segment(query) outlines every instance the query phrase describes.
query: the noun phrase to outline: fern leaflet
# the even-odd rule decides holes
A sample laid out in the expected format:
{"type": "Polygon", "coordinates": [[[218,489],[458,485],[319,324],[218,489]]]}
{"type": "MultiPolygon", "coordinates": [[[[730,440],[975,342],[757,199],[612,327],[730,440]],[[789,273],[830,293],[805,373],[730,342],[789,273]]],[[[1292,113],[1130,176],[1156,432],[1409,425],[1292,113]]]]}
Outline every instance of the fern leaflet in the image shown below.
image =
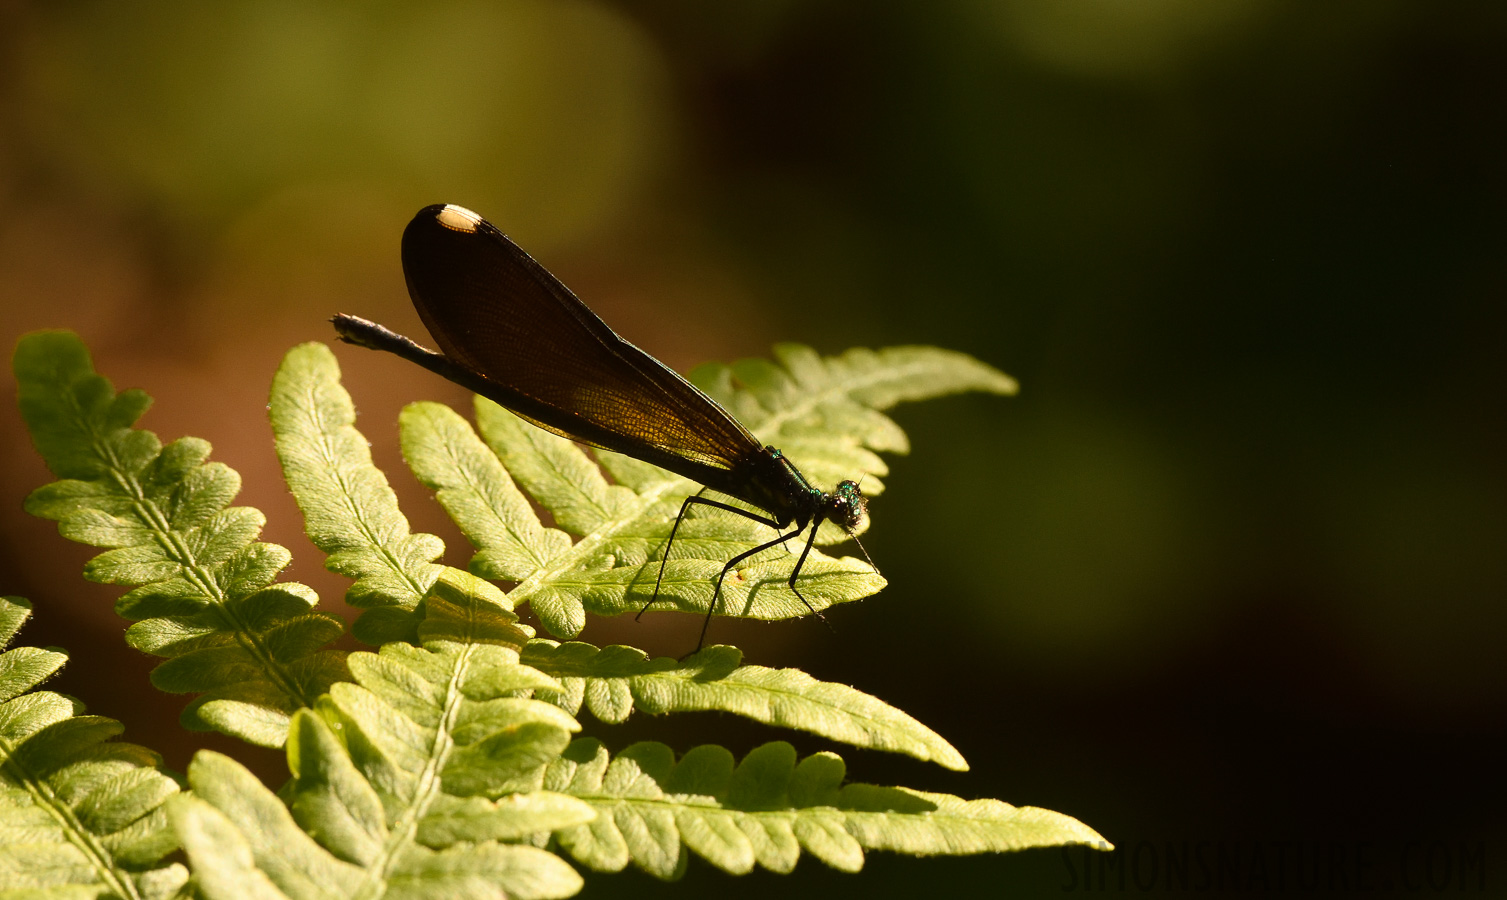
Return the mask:
{"type": "MultiPolygon", "coordinates": [[[[189,876],[183,866],[163,861],[177,846],[162,804],[179,791],[177,783],[159,770],[159,756],[141,746],[108,740],[124,730],[114,719],[84,715],[78,702],[49,691],[31,691],[65,664],[65,653],[19,646],[0,654],[0,886],[5,896],[80,896],[134,900],[177,896],[189,876]]],[[[0,597],[0,647],[8,644],[30,613],[30,604],[18,597],[0,597]]]]}
{"type": "Polygon", "coordinates": [[[1103,840],[1077,820],[1054,812],[988,800],[966,801],[954,796],[861,784],[843,784],[845,765],[835,754],[817,753],[798,762],[793,747],[779,741],[756,748],[735,766],[731,752],[712,744],[694,748],[677,761],[669,747],[656,743],[635,743],[612,758],[598,740],[576,740],[548,770],[545,788],[585,799],[599,811],[595,820],[555,831],[559,846],[583,864],[600,871],[618,871],[631,863],[660,878],[674,879],[684,871],[688,851],[733,874],[747,873],[757,864],[779,873],[792,871],[803,849],[831,867],[854,872],[862,867],[865,850],[884,850],[915,855],[984,853],[1103,840]]]}
{"type": "Polygon", "coordinates": [[[367,610],[352,627],[356,638],[375,646],[390,640],[412,640],[421,616],[413,610],[444,567],[434,562],[443,551],[443,543],[434,534],[412,534],[383,473],[372,464],[368,445],[354,426],[355,412],[351,399],[340,385],[337,363],[328,347],[310,342],[288,352],[274,379],[268,410],[284,475],[305,518],[306,534],[327,555],[326,568],[355,580],[345,598],[350,605],[367,610]]]}
{"type": "Polygon", "coordinates": [[[625,721],[634,709],[652,714],[712,710],[740,715],[763,723],[800,730],[861,747],[901,753],[957,770],[967,770],[967,762],[948,742],[915,719],[876,698],[848,686],[819,681],[799,670],[740,665],[743,654],[732,646],[709,647],[682,661],[665,658],[650,660],[633,647],[614,646],[601,649],[579,642],[563,644],[536,638],[524,647],[522,661],[556,677],[565,689],[563,693],[542,691],[537,695],[576,715],[583,705],[599,720],[610,723],[625,721]]]}
{"type": "Polygon", "coordinates": [[[208,462],[209,443],[186,437],[163,446],[152,432],[131,427],[151,403],[147,395],[135,389],[116,394],[109,381],[95,373],[87,350],[72,332],[39,332],[21,339],[14,358],[21,410],[39,452],[59,481],[43,486],[26,498],[27,512],[58,522],[61,535],[78,542],[109,549],[88,562],[84,576],[92,581],[136,585],[116,603],[117,613],[136,622],[126,633],[132,647],[169,659],[152,672],[153,683],[164,691],[202,694],[182,714],[186,727],[218,730],[267,747],[281,745],[290,713],[311,704],[333,682],[346,677],[342,653],[322,648],[345,631],[339,618],[312,611],[318,600],[313,591],[298,583],[273,583],[292,557],[284,547],[255,541],[266,519],[254,508],[228,506],[240,489],[240,477],[224,464],[208,462]]]}

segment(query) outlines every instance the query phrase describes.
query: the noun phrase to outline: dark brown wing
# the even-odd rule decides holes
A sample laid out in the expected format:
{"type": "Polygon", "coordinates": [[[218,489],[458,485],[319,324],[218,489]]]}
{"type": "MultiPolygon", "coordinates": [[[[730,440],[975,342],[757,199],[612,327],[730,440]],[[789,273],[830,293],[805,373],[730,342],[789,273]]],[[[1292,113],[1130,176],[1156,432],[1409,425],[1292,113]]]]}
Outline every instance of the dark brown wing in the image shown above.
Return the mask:
{"type": "Polygon", "coordinates": [[[486,395],[548,430],[656,464],[722,490],[713,472],[726,472],[761,449],[757,439],[720,406],[672,370],[617,335],[561,283],[489,222],[460,207],[437,205],[422,209],[404,231],[401,258],[411,298],[427,327],[447,357],[499,387],[486,395]]]}

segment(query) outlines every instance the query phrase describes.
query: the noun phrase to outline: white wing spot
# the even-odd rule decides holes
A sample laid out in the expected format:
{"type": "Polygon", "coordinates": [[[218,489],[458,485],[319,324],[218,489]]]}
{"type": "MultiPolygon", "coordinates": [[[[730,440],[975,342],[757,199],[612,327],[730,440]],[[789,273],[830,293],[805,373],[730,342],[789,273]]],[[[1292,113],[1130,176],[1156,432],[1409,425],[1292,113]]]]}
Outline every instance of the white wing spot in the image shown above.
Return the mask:
{"type": "Polygon", "coordinates": [[[482,217],[472,211],[456,205],[446,205],[436,216],[438,223],[444,227],[461,233],[474,233],[482,221],[482,217]]]}

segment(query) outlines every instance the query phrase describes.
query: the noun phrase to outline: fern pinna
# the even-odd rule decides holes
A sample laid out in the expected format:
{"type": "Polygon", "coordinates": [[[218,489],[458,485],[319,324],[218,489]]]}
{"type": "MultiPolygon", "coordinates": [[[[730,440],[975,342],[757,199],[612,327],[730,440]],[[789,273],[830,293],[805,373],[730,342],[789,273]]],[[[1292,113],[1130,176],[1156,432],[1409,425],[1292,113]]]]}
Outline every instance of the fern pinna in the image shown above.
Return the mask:
{"type": "MultiPolygon", "coordinates": [[[[131,644],[166,658],[152,676],[161,689],[197,693],[184,722],[286,750],[292,779],[275,794],[229,757],[201,751],[187,771],[188,792],[166,794],[150,809],[162,853],[181,843],[195,890],[208,897],[565,897],[583,883],[567,861],[609,872],[631,864],[662,878],[677,878],[693,855],[729,872],[790,871],[803,851],[836,868],[856,871],[869,849],[915,854],[987,852],[1102,840],[1079,821],[1045,810],[850,782],[840,757],[824,751],[799,761],[787,743],[764,744],[740,760],[712,744],[677,754],[665,744],[639,743],[610,752],[599,739],[578,736],[582,711],[610,724],[634,714],[713,710],[962,770],[968,765],[951,745],[910,716],[853,687],[819,681],[797,670],[745,665],[735,647],[711,646],[683,660],[651,659],[629,646],[596,647],[576,640],[587,618],[638,609],[649,591],[678,505],[697,485],[629,458],[582,449],[527,425],[488,401],[477,401],[477,428],[439,404],[414,403],[400,417],[405,458],[475,546],[468,573],[440,564],[441,540],[412,532],[370,454],[329,348],[314,343],[291,350],[274,379],[270,412],[282,469],[328,568],[353,580],[346,599],[362,611],[352,635],[375,650],[342,655],[327,646],[344,628],[304,585],[276,581],[288,551],[256,541],[262,515],[230,504],[240,483],[196,438],[163,444],[133,425],[149,401],[136,390],[116,394],[72,334],[53,332],[24,337],[15,358],[23,415],[57,481],[32,493],[27,509],[58,522],[64,536],[108,549],[86,567],[86,578],[133,586],[118,603],[131,644]],[[527,602],[556,640],[537,637],[512,611],[527,602]],[[541,523],[533,502],[552,514],[553,526],[541,523]]],[[[777,359],[702,368],[692,378],[764,438],[796,451],[814,480],[866,471],[865,493],[882,491],[880,451],[905,451],[905,434],[881,411],[896,403],[961,390],[1012,391],[1010,379],[964,356],[926,348],[856,351],[826,360],[801,347],[779,347],[777,359]]],[[[710,598],[710,575],[757,536],[736,516],[691,516],[668,564],[665,593],[679,609],[702,612],[710,598]]],[[[773,619],[809,613],[784,586],[784,571],[753,559],[724,593],[736,614],[773,619]]],[[[864,561],[813,554],[801,590],[818,608],[871,595],[885,583],[864,561]]],[[[183,867],[168,870],[154,885],[183,885],[183,867]]],[[[21,754],[5,744],[6,766],[21,754]]]]}
{"type": "MultiPolygon", "coordinates": [[[[165,859],[178,845],[164,805],[180,791],[178,783],[161,770],[158,755],[142,746],[109,740],[124,730],[116,720],[85,714],[78,700],[36,688],[66,664],[66,654],[56,650],[22,646],[0,653],[0,896],[162,898],[177,896],[189,880],[185,866],[165,859]]],[[[8,646],[31,612],[31,604],[19,597],[0,597],[0,649],[8,646]]]]}
{"type": "Polygon", "coordinates": [[[25,500],[28,513],[57,521],[63,537],[107,549],[88,563],[83,574],[91,581],[134,586],[116,602],[116,612],[133,622],[126,639],[135,648],[168,659],[153,672],[153,684],[167,692],[200,694],[182,716],[189,728],[215,729],[267,747],[281,745],[291,712],[311,705],[334,681],[346,678],[342,654],[325,647],[345,631],[340,619],[313,610],[318,598],[304,584],[275,582],[292,557],[284,547],[255,541],[266,519],[254,508],[228,506],[240,489],[240,475],[223,464],[208,462],[209,444],[188,436],[164,446],[153,433],[131,427],[150,405],[150,397],[135,389],[116,394],[109,381],[94,372],[86,349],[74,334],[45,331],[22,339],[13,358],[20,408],[39,453],[58,480],[36,490],[25,500]]]}

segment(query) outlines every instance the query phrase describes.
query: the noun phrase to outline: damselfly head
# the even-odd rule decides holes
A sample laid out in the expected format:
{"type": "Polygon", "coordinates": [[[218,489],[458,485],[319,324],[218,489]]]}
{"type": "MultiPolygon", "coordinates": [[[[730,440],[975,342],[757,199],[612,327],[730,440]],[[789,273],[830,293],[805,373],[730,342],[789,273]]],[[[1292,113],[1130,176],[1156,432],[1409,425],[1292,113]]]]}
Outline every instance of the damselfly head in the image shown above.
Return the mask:
{"type": "Polygon", "coordinates": [[[826,518],[834,522],[851,534],[864,529],[868,521],[867,503],[858,485],[850,480],[844,480],[838,484],[836,488],[828,497],[826,518]]]}

